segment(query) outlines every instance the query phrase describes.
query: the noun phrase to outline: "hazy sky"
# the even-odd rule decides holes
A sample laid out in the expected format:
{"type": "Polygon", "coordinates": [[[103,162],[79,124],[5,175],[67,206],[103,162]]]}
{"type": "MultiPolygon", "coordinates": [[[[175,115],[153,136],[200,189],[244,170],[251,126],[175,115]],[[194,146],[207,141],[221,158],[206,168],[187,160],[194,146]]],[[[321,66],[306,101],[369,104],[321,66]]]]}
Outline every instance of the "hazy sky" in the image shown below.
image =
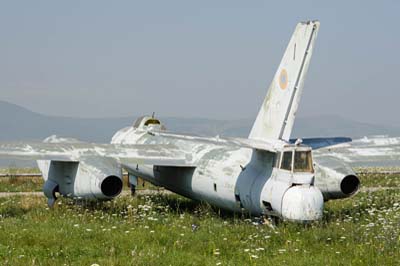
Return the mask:
{"type": "Polygon", "coordinates": [[[0,98],[46,114],[83,117],[104,117],[149,114],[154,111],[163,116],[198,117],[230,119],[255,117],[297,21],[309,19],[320,19],[321,27],[311,63],[299,112],[303,116],[326,114],[335,114],[366,122],[400,125],[400,88],[398,78],[400,74],[400,1],[328,1],[292,1],[219,1],[215,0],[189,1],[150,1],[22,1],[0,1],[0,98]]]}

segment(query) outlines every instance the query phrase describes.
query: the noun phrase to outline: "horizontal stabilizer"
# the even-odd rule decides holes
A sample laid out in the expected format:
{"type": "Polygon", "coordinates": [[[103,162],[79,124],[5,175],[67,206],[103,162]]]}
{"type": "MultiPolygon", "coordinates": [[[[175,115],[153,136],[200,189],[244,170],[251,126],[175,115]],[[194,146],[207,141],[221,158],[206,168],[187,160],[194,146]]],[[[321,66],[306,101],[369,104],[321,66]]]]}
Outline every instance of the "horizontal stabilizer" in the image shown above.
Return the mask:
{"type": "MultiPolygon", "coordinates": [[[[347,143],[352,141],[352,139],[347,137],[332,137],[330,138],[303,138],[301,143],[311,147],[313,148],[311,149],[317,149],[335,145],[343,143],[347,143]]],[[[293,144],[295,143],[297,139],[290,139],[289,143],[293,144]]]]}

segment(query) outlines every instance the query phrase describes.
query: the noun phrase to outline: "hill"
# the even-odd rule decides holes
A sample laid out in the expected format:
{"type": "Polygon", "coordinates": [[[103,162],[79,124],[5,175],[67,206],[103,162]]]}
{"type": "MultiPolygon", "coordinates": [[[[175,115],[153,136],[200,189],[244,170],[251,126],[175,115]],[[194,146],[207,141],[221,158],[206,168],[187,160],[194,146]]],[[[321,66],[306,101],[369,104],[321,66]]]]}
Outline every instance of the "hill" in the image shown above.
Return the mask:
{"type": "MultiPolygon", "coordinates": [[[[101,142],[105,143],[109,142],[114,133],[121,128],[132,125],[136,119],[136,116],[115,118],[98,118],[94,119],[86,118],[59,117],[40,114],[11,103],[0,101],[0,141],[31,140],[41,140],[51,135],[71,137],[90,142],[101,142]]],[[[400,128],[363,123],[332,115],[330,116],[322,115],[313,117],[299,117],[294,126],[293,137],[346,136],[356,138],[368,135],[375,135],[382,134],[396,136],[400,136],[400,128]]],[[[187,118],[161,117],[162,122],[165,124],[168,130],[172,131],[211,136],[219,135],[233,137],[247,137],[253,123],[253,119],[230,120],[221,120],[197,118],[187,118]]],[[[6,167],[15,164],[20,167],[27,166],[34,166],[34,162],[22,161],[17,162],[6,160],[0,160],[0,166],[6,167]]]]}
{"type": "MultiPolygon", "coordinates": [[[[0,135],[0,141],[23,140],[41,140],[50,135],[57,135],[77,138],[85,141],[98,142],[109,142],[113,134],[119,129],[133,124],[138,116],[113,118],[82,118],[62,117],[45,115],[33,112],[17,105],[2,101],[0,101],[0,122],[1,126],[0,135]]],[[[397,136],[400,135],[400,128],[391,126],[370,124],[350,120],[346,118],[330,115],[321,115],[312,117],[299,117],[296,121],[292,136],[298,137],[339,136],[347,136],[355,138],[367,135],[376,135],[381,134],[397,136]]],[[[251,129],[253,119],[229,120],[221,120],[197,118],[160,117],[162,121],[170,131],[173,131],[212,136],[217,135],[246,137],[251,129]]]]}

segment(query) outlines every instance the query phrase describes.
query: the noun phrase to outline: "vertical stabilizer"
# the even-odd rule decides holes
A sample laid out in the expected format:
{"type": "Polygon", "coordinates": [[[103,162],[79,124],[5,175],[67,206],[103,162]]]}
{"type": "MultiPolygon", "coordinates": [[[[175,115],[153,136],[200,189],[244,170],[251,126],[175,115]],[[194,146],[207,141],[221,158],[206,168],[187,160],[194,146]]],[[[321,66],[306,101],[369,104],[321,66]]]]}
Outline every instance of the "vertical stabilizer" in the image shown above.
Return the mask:
{"type": "Polygon", "coordinates": [[[281,62],[258,114],[250,134],[248,138],[257,139],[280,139],[288,141],[291,133],[295,117],[302,92],[305,78],[308,68],[318,30],[320,25],[318,21],[310,21],[298,23],[288,45],[281,62]]]}

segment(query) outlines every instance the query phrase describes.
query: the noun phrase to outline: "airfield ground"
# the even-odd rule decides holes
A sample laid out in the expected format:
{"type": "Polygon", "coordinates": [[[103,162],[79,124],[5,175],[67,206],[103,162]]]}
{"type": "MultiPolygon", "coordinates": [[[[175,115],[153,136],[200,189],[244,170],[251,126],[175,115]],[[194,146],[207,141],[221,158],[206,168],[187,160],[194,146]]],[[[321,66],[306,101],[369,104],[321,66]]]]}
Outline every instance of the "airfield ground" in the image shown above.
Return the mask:
{"type": "MultiPolygon", "coordinates": [[[[212,208],[208,204],[195,202],[172,194],[163,194],[141,195],[134,198],[123,196],[111,202],[94,204],[86,203],[74,204],[71,200],[61,199],[52,211],[47,208],[45,198],[36,195],[4,197],[0,199],[0,265],[178,265],[399,265],[400,257],[400,174],[362,174],[363,190],[350,199],[327,202],[323,220],[309,225],[304,225],[282,222],[273,227],[241,214],[226,213],[212,208]]],[[[29,187],[13,178],[0,180],[0,190],[6,191],[6,185],[13,182],[12,191],[34,191],[41,188],[40,182],[33,182],[29,187]]]]}

